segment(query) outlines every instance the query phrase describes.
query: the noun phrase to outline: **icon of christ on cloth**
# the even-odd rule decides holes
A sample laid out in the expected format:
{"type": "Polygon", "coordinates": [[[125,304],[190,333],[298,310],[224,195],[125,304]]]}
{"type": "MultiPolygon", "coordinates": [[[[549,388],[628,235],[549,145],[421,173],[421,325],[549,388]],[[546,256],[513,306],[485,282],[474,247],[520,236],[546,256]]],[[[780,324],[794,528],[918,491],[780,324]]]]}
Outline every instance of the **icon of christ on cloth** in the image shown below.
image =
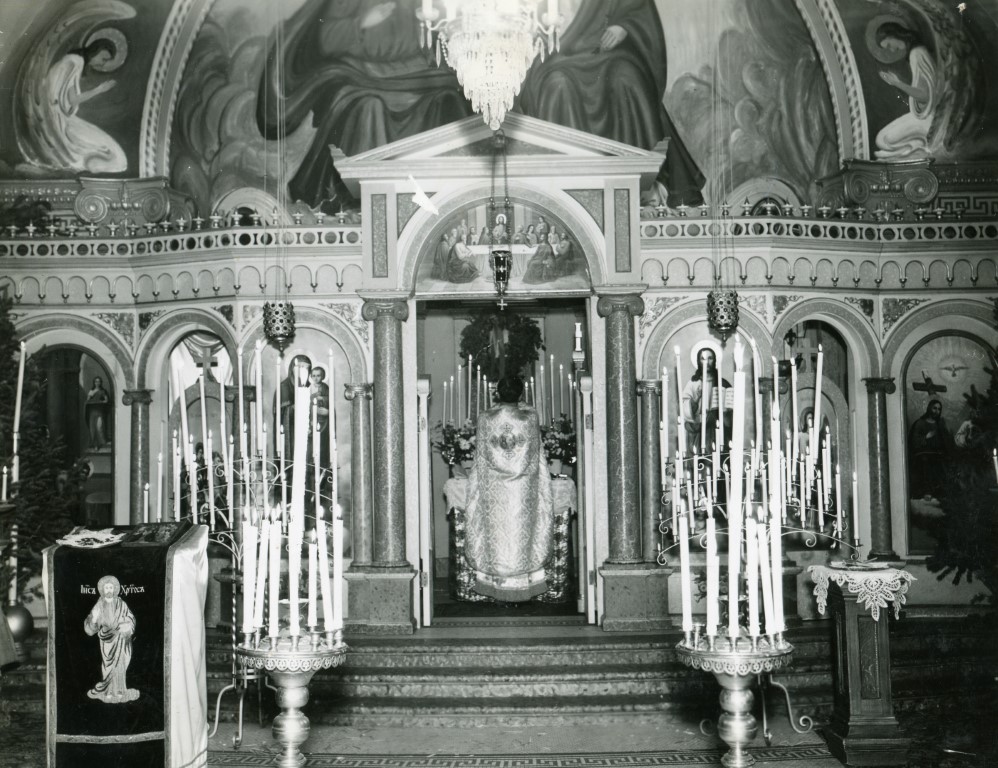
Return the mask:
{"type": "Polygon", "coordinates": [[[84,621],[84,630],[88,636],[98,635],[102,660],[101,671],[102,679],[86,693],[89,698],[115,704],[133,701],[139,698],[140,692],[136,689],[128,689],[126,682],[126,672],[131,660],[132,646],[136,623],[134,615],[120,595],[121,587],[117,577],[105,574],[98,582],[98,600],[84,621]]]}
{"type": "Polygon", "coordinates": [[[518,379],[502,379],[497,386],[499,404],[479,415],[475,459],[468,481],[468,500],[466,508],[466,558],[476,577],[475,591],[501,601],[523,602],[548,590],[545,569],[552,552],[553,501],[550,475],[542,446],[537,412],[532,408],[519,404],[524,385],[518,379]]]}

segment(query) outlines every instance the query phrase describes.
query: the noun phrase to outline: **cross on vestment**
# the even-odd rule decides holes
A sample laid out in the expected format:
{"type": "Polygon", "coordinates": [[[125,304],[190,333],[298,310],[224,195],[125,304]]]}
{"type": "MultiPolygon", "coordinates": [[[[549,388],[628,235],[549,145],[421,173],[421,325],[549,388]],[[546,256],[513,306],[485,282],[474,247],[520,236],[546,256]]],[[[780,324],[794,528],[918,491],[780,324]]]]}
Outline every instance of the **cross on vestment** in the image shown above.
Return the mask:
{"type": "Polygon", "coordinates": [[[922,374],[923,382],[913,382],[912,386],[915,391],[926,392],[929,397],[933,397],[936,393],[947,392],[947,386],[934,383],[931,377],[929,377],[923,369],[922,374]]]}

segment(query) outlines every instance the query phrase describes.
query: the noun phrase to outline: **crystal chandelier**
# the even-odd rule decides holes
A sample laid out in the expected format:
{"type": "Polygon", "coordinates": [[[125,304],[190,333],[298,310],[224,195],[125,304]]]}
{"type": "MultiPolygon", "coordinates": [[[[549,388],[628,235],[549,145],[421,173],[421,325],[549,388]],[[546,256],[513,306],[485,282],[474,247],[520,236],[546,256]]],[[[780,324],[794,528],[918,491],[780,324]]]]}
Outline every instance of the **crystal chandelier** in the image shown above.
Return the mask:
{"type": "Polygon", "coordinates": [[[446,0],[443,19],[431,0],[424,0],[416,13],[425,33],[420,42],[427,47],[435,46],[438,65],[442,55],[454,70],[467,98],[492,130],[498,130],[506,113],[510,108],[535,57],[557,50],[560,22],[557,0],[547,0],[547,10],[538,22],[535,3],[528,0],[446,0]]]}

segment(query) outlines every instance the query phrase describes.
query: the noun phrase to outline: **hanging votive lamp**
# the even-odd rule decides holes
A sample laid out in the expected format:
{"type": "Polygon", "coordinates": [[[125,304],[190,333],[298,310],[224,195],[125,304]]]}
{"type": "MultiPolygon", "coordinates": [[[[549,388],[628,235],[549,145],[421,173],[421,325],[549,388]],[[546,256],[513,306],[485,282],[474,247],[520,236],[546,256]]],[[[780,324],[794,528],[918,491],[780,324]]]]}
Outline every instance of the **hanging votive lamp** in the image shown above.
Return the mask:
{"type": "Polygon", "coordinates": [[[264,333],[267,339],[273,343],[282,351],[294,336],[295,332],[295,318],[293,304],[289,301],[283,300],[265,301],[263,308],[264,333]]]}
{"type": "Polygon", "coordinates": [[[723,342],[736,329],[739,316],[737,292],[733,289],[716,288],[707,295],[707,318],[710,329],[718,334],[723,342]]]}

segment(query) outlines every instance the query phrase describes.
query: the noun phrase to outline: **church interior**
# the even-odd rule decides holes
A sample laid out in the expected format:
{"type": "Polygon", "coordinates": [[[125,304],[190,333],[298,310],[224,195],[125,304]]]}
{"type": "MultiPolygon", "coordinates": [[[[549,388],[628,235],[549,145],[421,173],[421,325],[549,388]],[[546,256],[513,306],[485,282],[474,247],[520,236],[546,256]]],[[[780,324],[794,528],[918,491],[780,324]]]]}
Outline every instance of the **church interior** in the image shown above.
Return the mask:
{"type": "Polygon", "coordinates": [[[7,591],[0,631],[0,765],[332,766],[893,765],[974,768],[998,762],[994,589],[998,556],[998,0],[390,0],[10,0],[0,7],[0,574],[7,591]]]}

